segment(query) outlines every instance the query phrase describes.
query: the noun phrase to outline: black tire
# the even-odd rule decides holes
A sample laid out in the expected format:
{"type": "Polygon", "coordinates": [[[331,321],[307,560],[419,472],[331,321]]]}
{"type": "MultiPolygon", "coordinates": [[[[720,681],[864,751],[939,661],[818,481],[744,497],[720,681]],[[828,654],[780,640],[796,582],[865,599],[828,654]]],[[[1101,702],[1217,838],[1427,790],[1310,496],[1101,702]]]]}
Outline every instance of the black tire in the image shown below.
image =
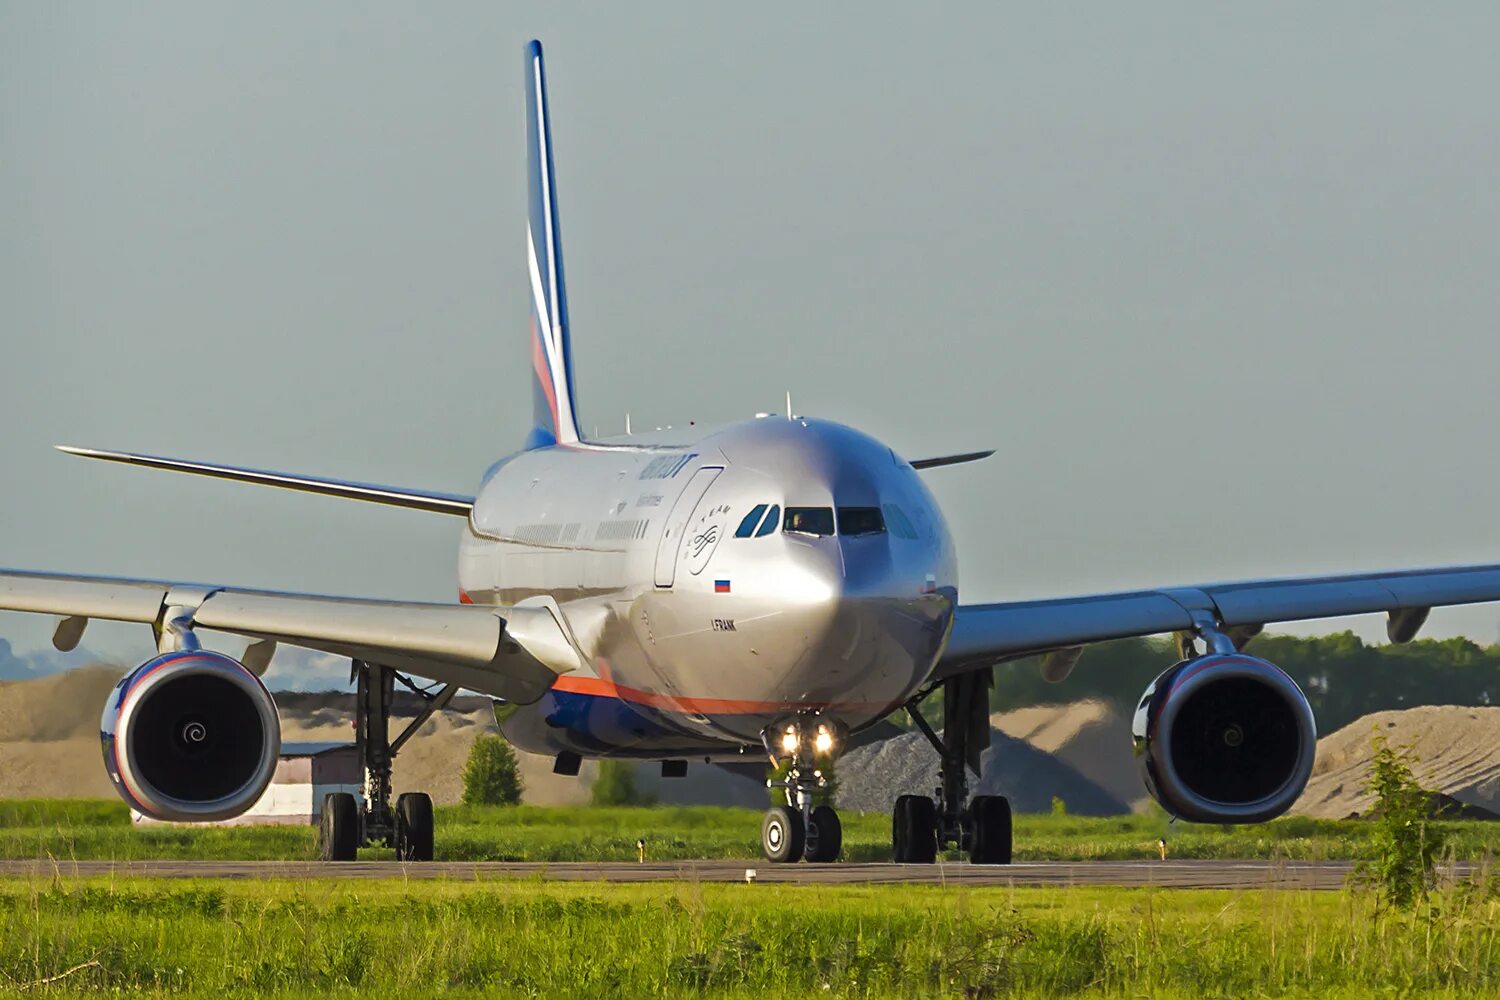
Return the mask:
{"type": "Polygon", "coordinates": [[[1012,863],[1013,839],[1013,828],[1011,807],[1007,797],[982,795],[973,797],[970,806],[971,839],[970,860],[973,864],[1005,865],[1012,863]]]}
{"type": "Polygon", "coordinates": [[[359,840],[360,815],[353,795],[345,791],[325,795],[321,812],[319,838],[319,856],[324,861],[355,861],[359,840]]]}
{"type": "Polygon", "coordinates": [[[434,835],[433,806],[429,795],[419,792],[401,793],[396,802],[395,831],[396,860],[418,862],[431,861],[433,857],[434,835]]]}
{"type": "Polygon", "coordinates": [[[804,854],[806,861],[814,863],[829,863],[837,860],[841,854],[842,844],[841,822],[835,808],[825,805],[819,805],[812,810],[804,854]]]}
{"type": "Polygon", "coordinates": [[[936,807],[932,799],[916,795],[902,795],[896,801],[893,813],[893,861],[903,864],[931,864],[937,859],[937,824],[936,807]]]}
{"type": "Polygon", "coordinates": [[[762,845],[764,856],[770,861],[776,863],[794,863],[802,858],[806,841],[806,833],[801,812],[791,807],[778,805],[770,808],[763,817],[762,832],[762,845]]]}

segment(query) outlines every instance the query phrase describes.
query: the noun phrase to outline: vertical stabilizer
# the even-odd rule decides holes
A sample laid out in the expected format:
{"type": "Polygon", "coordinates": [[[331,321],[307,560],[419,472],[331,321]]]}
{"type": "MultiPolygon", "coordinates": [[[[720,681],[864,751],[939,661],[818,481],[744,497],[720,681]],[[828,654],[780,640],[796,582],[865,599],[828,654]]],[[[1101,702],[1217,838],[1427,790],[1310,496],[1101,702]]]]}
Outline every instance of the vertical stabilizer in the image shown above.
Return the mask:
{"type": "Polygon", "coordinates": [[[541,44],[533,39],[525,48],[529,198],[527,252],[531,298],[531,350],[534,386],[534,425],[525,443],[528,448],[571,443],[580,439],[574,405],[574,392],[562,254],[557,209],[550,124],[541,44]]]}

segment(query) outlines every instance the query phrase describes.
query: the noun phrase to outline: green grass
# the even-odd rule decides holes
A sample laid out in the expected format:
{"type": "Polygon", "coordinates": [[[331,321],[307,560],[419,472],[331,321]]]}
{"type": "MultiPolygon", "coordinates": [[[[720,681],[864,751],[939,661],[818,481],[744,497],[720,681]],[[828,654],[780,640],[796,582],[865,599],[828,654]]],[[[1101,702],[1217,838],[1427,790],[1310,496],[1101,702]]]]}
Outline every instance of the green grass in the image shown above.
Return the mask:
{"type": "MultiPolygon", "coordinates": [[[[0,879],[0,995],[182,994],[204,996],[420,995],[590,997],[1214,996],[1500,996],[1500,884],[1487,878],[1444,890],[1414,915],[1381,912],[1370,893],[1267,890],[1244,892],[1097,888],[1029,889],[922,886],[797,886],[678,883],[631,885],[556,883],[530,879],[178,881],[128,878],[73,879],[42,875],[0,879]],[[52,984],[34,984],[77,968],[52,984]]],[[[634,860],[636,839],[646,839],[650,858],[756,857],[759,813],[717,808],[448,808],[439,809],[437,854],[445,859],[634,860]]],[[[1371,824],[1294,818],[1242,829],[1172,825],[1157,817],[1022,816],[1017,821],[1018,856],[1024,860],[1154,857],[1156,838],[1166,833],[1174,857],[1365,858],[1374,852],[1371,824]]],[[[124,806],[111,802],[0,802],[0,856],[28,858],[311,858],[316,838],[311,828],[132,827],[124,806]]],[[[851,860],[887,860],[889,819],[879,814],[844,817],[851,860]]],[[[1493,827],[1480,822],[1447,823],[1456,857],[1485,859],[1493,827]]]]}
{"type": "Polygon", "coordinates": [[[85,967],[38,993],[82,996],[100,992],[252,996],[449,994],[544,997],[957,997],[1078,995],[1190,997],[1500,995],[1500,900],[1481,888],[1448,890],[1429,909],[1412,916],[1378,912],[1371,897],[1346,893],[1175,891],[1128,889],[960,889],[922,886],[878,887],[667,884],[587,885],[515,880],[473,882],[329,881],[175,882],[141,879],[61,881],[0,880],[0,991],[11,991],[78,966],[85,967]]]}
{"type": "MultiPolygon", "coordinates": [[[[606,808],[482,807],[454,806],[436,810],[436,856],[445,860],[591,861],[636,860],[636,840],[645,839],[649,859],[758,858],[760,814],[754,810],[705,807],[606,808]]],[[[1374,826],[1363,821],[1287,818],[1242,828],[1173,824],[1154,816],[1099,818],[1041,815],[1017,816],[1015,839],[1017,860],[1120,860],[1155,857],[1157,838],[1166,836],[1172,858],[1368,859],[1374,856],[1374,826]]],[[[316,831],[309,827],[132,826],[126,808],[118,802],[65,801],[0,801],[0,857],[79,859],[310,859],[316,855],[316,831]]],[[[889,861],[890,818],[877,814],[844,814],[845,860],[889,861]]],[[[1500,832],[1493,823],[1443,822],[1454,857],[1477,860],[1485,857],[1500,832]]],[[[389,851],[367,850],[366,858],[389,857],[389,851]]]]}

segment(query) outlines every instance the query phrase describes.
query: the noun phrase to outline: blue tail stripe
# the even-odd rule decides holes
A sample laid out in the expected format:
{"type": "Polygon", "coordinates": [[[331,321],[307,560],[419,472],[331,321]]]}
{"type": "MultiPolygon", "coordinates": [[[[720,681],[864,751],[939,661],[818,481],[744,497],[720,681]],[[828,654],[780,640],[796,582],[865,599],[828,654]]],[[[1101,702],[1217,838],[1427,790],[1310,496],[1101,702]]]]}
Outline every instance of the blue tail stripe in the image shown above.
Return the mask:
{"type": "Polygon", "coordinates": [[[541,44],[533,39],[526,47],[527,140],[529,201],[527,262],[532,298],[531,362],[534,394],[534,425],[527,439],[527,448],[580,440],[574,407],[574,391],[564,274],[555,187],[550,122],[541,44]]]}

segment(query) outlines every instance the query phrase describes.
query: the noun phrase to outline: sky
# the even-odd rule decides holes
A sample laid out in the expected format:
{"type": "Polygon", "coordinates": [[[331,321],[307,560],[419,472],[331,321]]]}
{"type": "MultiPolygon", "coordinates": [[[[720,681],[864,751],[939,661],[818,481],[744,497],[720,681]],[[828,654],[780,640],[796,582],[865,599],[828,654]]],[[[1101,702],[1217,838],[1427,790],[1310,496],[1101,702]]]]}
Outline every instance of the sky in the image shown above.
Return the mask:
{"type": "MultiPolygon", "coordinates": [[[[1492,56],[1500,12],[1493,4],[1143,5],[752,5],[0,3],[0,565],[431,601],[453,597],[458,526],[451,518],[85,462],[50,450],[62,442],[462,492],[527,430],[523,42],[545,42],[581,423],[588,432],[733,420],[782,406],[859,426],[910,457],[995,447],[989,461],[927,473],[959,544],[963,600],[992,601],[1256,577],[1500,559],[1496,316],[1500,314],[1500,64],[1492,56]]],[[[1,664],[144,658],[152,649],[146,628],[97,624],[71,659],[45,656],[49,622],[0,613],[1,664]]],[[[1435,611],[1426,634],[1500,638],[1500,607],[1435,611]]],[[[1301,625],[1295,631],[1384,634],[1380,618],[1301,625]]],[[[289,654],[276,667],[289,684],[337,666],[289,654]]]]}

